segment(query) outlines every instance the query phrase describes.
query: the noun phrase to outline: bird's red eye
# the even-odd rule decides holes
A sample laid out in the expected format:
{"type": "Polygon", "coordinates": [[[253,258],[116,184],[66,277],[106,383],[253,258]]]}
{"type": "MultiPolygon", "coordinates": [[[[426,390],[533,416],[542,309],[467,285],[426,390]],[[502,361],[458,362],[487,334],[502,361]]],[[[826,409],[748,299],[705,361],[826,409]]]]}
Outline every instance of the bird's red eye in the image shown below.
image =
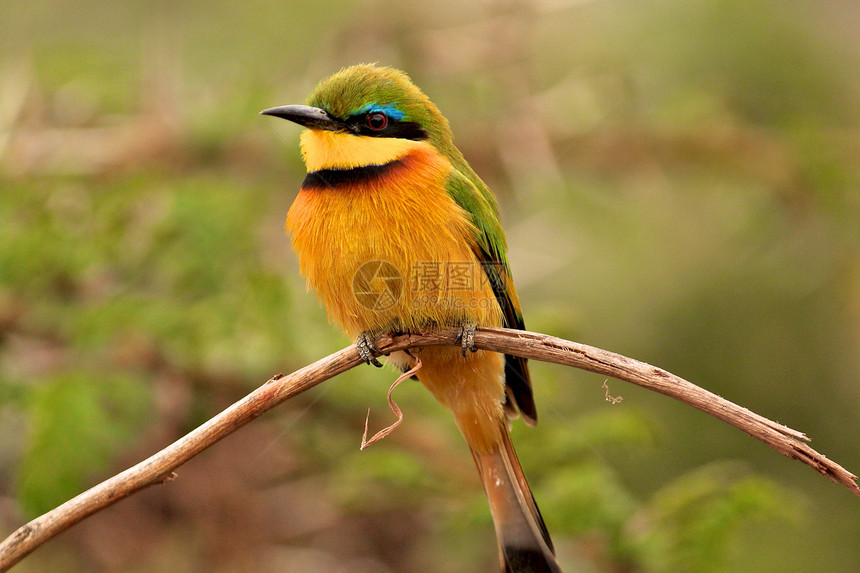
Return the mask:
{"type": "Polygon", "coordinates": [[[384,113],[380,112],[375,112],[367,115],[367,125],[370,129],[378,131],[383,129],[387,126],[388,122],[388,117],[384,113]]]}

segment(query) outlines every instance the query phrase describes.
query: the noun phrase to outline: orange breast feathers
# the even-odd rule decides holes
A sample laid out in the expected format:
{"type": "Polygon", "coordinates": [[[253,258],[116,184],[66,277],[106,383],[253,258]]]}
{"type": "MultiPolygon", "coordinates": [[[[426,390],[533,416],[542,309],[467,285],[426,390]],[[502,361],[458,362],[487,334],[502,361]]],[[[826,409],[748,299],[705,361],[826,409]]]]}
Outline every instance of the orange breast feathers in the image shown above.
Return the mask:
{"type": "Polygon", "coordinates": [[[468,214],[452,200],[445,190],[445,183],[452,168],[449,161],[424,142],[412,142],[404,154],[385,164],[363,169],[358,178],[343,177],[344,170],[334,173],[321,170],[311,173],[289,211],[286,226],[299,259],[301,272],[324,304],[332,321],[352,337],[365,331],[405,330],[431,324],[457,325],[467,322],[490,326],[502,325],[501,311],[475,253],[475,229],[468,214]]]}

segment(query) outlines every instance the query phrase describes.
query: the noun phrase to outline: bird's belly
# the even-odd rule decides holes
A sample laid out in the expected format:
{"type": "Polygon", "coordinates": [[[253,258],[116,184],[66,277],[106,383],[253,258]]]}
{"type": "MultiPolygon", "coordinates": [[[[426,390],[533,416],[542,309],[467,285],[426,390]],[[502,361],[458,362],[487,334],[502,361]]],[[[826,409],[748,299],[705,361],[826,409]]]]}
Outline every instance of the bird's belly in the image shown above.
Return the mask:
{"type": "Polygon", "coordinates": [[[411,356],[405,352],[394,352],[385,359],[403,370],[414,366],[416,358],[421,360],[421,367],[417,374],[418,379],[436,398],[440,403],[452,412],[460,430],[472,448],[481,453],[490,452],[501,438],[499,422],[504,419],[503,407],[504,393],[504,359],[501,354],[480,350],[474,353],[468,352],[464,358],[459,347],[435,346],[410,349],[411,356]]]}

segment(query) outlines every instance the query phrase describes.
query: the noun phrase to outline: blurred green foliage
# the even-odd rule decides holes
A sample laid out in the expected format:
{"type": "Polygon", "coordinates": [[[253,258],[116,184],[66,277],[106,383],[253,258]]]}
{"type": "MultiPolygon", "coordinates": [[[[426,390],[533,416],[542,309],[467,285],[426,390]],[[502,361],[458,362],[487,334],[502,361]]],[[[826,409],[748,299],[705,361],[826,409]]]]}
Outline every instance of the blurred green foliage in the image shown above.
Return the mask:
{"type": "MultiPolygon", "coordinates": [[[[288,372],[345,345],[302,282],[282,229],[283,219],[303,176],[295,128],[256,117],[262,108],[301,101],[316,81],[346,64],[375,60],[407,70],[448,116],[465,156],[500,196],[514,273],[529,328],[607,348],[653,363],[814,437],[814,447],[856,472],[860,467],[860,391],[860,77],[859,10],[851,3],[744,1],[402,3],[382,1],[116,3],[95,1],[0,3],[0,523],[5,531],[160,449],[279,371],[288,372]]],[[[418,384],[405,384],[394,393],[407,418],[394,434],[362,453],[357,450],[369,405],[371,430],[390,421],[383,397],[393,372],[358,368],[282,406],[185,465],[171,485],[143,492],[87,520],[24,560],[20,571],[476,571],[494,568],[496,552],[490,517],[469,456],[450,418],[418,384]]],[[[514,423],[515,441],[566,571],[713,572],[717,571],[860,570],[859,514],[849,493],[729,427],[659,396],[609,380],[617,404],[606,403],[600,377],[533,363],[541,424],[533,429],[514,423]]]]}
{"type": "Polygon", "coordinates": [[[26,406],[30,429],[18,476],[19,498],[27,512],[37,514],[49,510],[63,501],[76,495],[87,485],[84,479],[105,468],[108,461],[116,457],[120,448],[126,446],[143,421],[143,415],[150,400],[139,381],[115,376],[97,379],[91,369],[80,372],[64,372],[51,379],[42,380],[29,396],[26,406]]]}

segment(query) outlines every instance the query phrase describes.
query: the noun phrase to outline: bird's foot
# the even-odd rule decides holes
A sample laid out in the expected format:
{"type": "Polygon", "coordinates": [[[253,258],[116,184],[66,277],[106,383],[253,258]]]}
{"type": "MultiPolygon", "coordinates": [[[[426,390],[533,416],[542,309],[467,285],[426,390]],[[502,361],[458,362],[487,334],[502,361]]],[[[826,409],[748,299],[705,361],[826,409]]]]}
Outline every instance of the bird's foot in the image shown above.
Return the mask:
{"type": "Polygon", "coordinates": [[[366,364],[371,364],[377,367],[382,367],[383,365],[375,358],[381,355],[381,353],[374,343],[373,336],[367,331],[363,331],[358,336],[355,343],[357,347],[360,356],[366,364]]]}
{"type": "Polygon", "coordinates": [[[475,344],[474,336],[475,338],[476,325],[473,323],[467,323],[461,327],[459,336],[461,344],[462,357],[466,356],[467,351],[475,352],[478,350],[475,344]]]}

